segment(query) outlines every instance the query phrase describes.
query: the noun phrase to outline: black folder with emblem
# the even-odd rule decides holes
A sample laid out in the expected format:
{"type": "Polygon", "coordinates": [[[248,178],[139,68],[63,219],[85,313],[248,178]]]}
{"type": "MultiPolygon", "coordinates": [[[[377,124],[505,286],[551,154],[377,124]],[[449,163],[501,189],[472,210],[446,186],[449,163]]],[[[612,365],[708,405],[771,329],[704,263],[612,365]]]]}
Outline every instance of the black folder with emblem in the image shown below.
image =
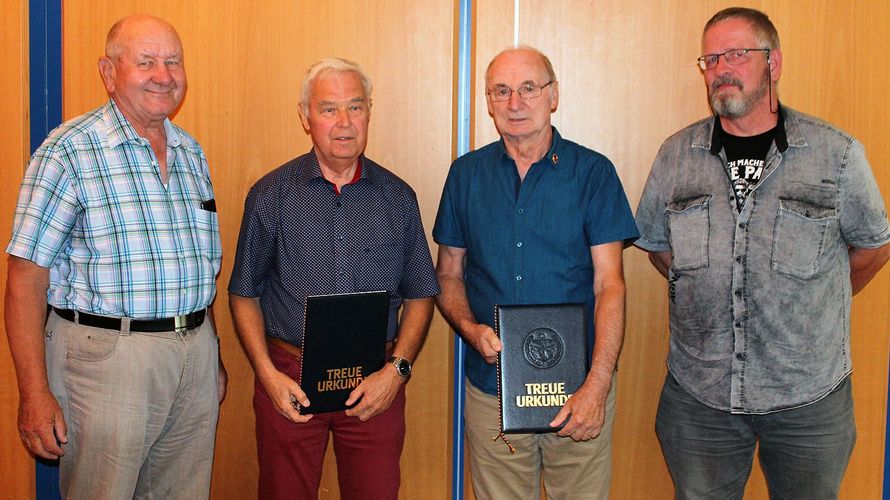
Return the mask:
{"type": "Polygon", "coordinates": [[[300,386],[310,400],[310,406],[298,408],[301,414],[312,414],[344,410],[349,395],[363,379],[384,365],[390,300],[388,291],[374,291],[342,294],[308,296],[305,303],[304,330],[300,376],[300,386]]]}
{"type": "Polygon", "coordinates": [[[549,426],[568,398],[583,384],[589,369],[589,352],[587,344],[587,323],[584,304],[556,304],[552,305],[497,305],[495,313],[496,331],[503,345],[497,361],[498,397],[502,433],[529,433],[558,431],[559,427],[549,426]]]}

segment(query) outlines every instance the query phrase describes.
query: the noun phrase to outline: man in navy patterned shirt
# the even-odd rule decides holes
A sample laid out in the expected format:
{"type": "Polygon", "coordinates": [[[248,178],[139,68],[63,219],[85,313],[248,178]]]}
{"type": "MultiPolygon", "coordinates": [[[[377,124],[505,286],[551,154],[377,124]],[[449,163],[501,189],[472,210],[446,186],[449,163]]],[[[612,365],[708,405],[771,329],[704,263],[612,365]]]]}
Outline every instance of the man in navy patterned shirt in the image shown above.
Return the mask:
{"type": "Polygon", "coordinates": [[[300,109],[302,124],[312,138],[313,150],[273,170],[254,185],[247,198],[229,292],[230,306],[241,338],[256,374],[254,403],[259,465],[259,498],[317,498],[327,438],[333,434],[341,498],[397,499],[400,479],[399,461],[405,434],[405,383],[427,333],[435,296],[439,290],[414,191],[398,177],[364,156],[370,113],[371,82],[357,64],[340,59],[325,59],[312,66],[303,82],[300,109]],[[295,407],[312,405],[298,383],[302,351],[304,302],[307,295],[389,290],[391,299],[387,350],[392,361],[366,378],[352,392],[346,405],[357,404],[349,410],[302,416],[295,407]]]}
{"type": "Polygon", "coordinates": [[[187,86],[181,42],[172,25],[151,16],[132,16],[115,23],[108,35],[105,56],[99,59],[99,69],[111,101],[56,128],[35,153],[25,175],[16,209],[13,236],[6,252],[10,253],[6,298],[6,327],[18,379],[20,399],[19,426],[22,442],[38,458],[60,458],[61,495],[71,498],[207,498],[209,491],[217,416],[225,388],[225,372],[218,360],[218,341],[211,321],[204,321],[216,292],[215,279],[222,259],[217,217],[206,158],[195,140],[168,120],[180,104],[187,86]],[[47,317],[47,302],[54,311],[47,317]]]}

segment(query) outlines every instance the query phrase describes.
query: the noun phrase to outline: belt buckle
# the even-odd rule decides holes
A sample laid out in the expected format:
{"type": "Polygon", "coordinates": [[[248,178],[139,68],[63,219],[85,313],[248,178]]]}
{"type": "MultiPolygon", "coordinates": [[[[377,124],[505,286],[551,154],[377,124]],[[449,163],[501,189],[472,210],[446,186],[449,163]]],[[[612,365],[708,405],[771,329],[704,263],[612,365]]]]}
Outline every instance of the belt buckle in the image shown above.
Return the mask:
{"type": "Polygon", "coordinates": [[[187,321],[187,315],[179,315],[174,317],[174,331],[180,335],[184,335],[188,328],[187,321]]]}

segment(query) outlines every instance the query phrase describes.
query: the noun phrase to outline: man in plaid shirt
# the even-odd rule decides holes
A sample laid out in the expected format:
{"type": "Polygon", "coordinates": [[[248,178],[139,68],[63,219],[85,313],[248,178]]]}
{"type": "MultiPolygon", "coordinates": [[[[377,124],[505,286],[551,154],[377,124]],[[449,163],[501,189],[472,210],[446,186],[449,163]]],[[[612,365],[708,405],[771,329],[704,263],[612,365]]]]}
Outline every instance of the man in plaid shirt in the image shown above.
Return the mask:
{"type": "Polygon", "coordinates": [[[55,129],[35,153],[25,174],[16,209],[13,236],[7,248],[9,255],[5,324],[18,379],[20,402],[19,427],[22,441],[32,454],[47,459],[60,458],[61,495],[73,498],[207,498],[209,489],[216,422],[226,383],[210,313],[221,256],[218,222],[206,158],[197,142],[168,119],[178,108],[187,87],[182,47],[174,27],[151,16],[133,16],[118,21],[109,31],[105,56],[98,59],[101,76],[111,98],[108,103],[55,129]]]}

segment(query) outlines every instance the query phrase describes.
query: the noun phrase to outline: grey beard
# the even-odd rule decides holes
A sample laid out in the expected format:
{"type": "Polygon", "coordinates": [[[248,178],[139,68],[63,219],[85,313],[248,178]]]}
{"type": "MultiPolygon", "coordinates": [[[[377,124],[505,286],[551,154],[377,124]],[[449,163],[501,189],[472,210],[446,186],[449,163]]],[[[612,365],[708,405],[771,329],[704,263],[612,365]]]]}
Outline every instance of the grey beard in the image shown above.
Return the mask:
{"type": "Polygon", "coordinates": [[[735,119],[743,117],[749,114],[757,102],[767,93],[769,82],[758,87],[753,94],[748,95],[744,94],[744,87],[739,87],[742,92],[738,95],[725,95],[719,96],[714,93],[710,93],[709,99],[713,112],[719,116],[731,119],[735,119]]]}

